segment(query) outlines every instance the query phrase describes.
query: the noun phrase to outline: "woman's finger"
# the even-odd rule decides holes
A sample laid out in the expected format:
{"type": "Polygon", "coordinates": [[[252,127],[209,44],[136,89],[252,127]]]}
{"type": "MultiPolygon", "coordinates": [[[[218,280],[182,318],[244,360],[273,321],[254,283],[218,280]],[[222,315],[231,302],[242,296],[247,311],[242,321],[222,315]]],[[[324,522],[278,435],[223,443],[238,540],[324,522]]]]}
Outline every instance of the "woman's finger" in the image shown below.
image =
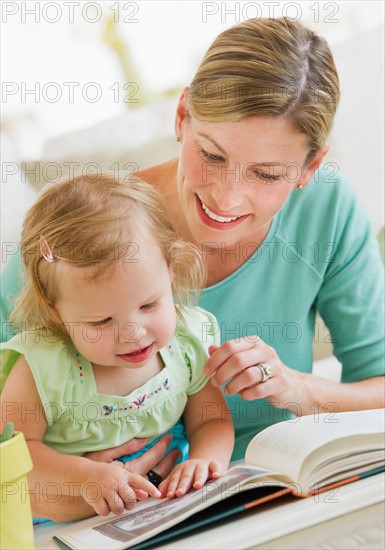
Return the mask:
{"type": "Polygon", "coordinates": [[[147,444],[147,439],[143,438],[135,438],[124,443],[116,447],[99,451],[90,452],[85,454],[84,457],[94,461],[101,462],[109,463],[122,456],[127,454],[131,454],[136,452],[143,448],[147,444]]]}
{"type": "Polygon", "coordinates": [[[225,383],[235,377],[243,376],[245,385],[244,387],[253,385],[262,380],[260,369],[255,365],[259,363],[267,363],[266,356],[266,350],[263,348],[253,348],[248,350],[237,353],[231,357],[216,371],[211,380],[211,383],[215,386],[219,386],[225,383]]]}
{"type": "Polygon", "coordinates": [[[216,372],[220,367],[236,354],[254,348],[256,345],[255,341],[249,341],[245,339],[239,339],[235,340],[231,340],[224,343],[219,348],[214,351],[206,363],[204,367],[203,372],[206,376],[209,376],[216,372]]]}
{"type": "MultiPolygon", "coordinates": [[[[230,381],[229,381],[224,389],[225,394],[230,395],[237,393],[244,389],[253,387],[258,384],[262,383],[262,376],[260,368],[255,365],[253,365],[243,369],[239,369],[239,371],[234,373],[230,381]]],[[[220,378],[221,374],[217,376],[220,378]]]]}
{"type": "MultiPolygon", "coordinates": [[[[168,434],[162,437],[161,437],[159,441],[139,457],[125,463],[125,469],[133,473],[138,474],[145,476],[147,472],[155,467],[162,459],[172,439],[172,435],[168,434]]],[[[163,476],[157,469],[157,473],[163,476]]]]}
{"type": "Polygon", "coordinates": [[[181,452],[177,449],[174,449],[165,456],[163,458],[159,463],[157,463],[155,468],[153,468],[155,472],[161,476],[163,480],[167,477],[174,467],[176,462],[181,456],[181,452]]]}
{"type": "Polygon", "coordinates": [[[209,346],[208,351],[210,356],[218,349],[219,349],[220,346],[217,344],[213,344],[209,346]]]}

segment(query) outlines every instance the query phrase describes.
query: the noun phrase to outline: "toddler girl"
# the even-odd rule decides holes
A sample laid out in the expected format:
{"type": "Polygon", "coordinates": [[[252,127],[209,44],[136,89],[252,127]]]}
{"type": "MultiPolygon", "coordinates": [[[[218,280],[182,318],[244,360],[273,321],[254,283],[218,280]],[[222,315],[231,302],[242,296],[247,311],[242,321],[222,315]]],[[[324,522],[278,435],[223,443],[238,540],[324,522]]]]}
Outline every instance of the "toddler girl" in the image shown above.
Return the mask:
{"type": "Polygon", "coordinates": [[[204,285],[203,265],[197,248],[178,239],[158,192],[147,183],[128,177],[99,174],[53,184],[46,188],[27,214],[23,227],[21,245],[27,283],[12,315],[20,332],[1,347],[4,422],[13,420],[15,429],[25,434],[34,465],[29,482],[58,487],[61,495],[82,496],[100,516],[130,508],[136,500],[152,496],[181,496],[192,487],[199,488],[209,479],[218,477],[227,469],[233,446],[233,428],[221,390],[213,387],[202,373],[210,345],[220,343],[216,321],[210,313],[188,305],[193,292],[204,285]],[[174,427],[182,415],[189,444],[189,459],[176,466],[160,486],[160,491],[145,478],[130,473],[119,463],[106,464],[89,460],[84,454],[120,445],[132,438],[147,438],[151,442],[174,427]]]}

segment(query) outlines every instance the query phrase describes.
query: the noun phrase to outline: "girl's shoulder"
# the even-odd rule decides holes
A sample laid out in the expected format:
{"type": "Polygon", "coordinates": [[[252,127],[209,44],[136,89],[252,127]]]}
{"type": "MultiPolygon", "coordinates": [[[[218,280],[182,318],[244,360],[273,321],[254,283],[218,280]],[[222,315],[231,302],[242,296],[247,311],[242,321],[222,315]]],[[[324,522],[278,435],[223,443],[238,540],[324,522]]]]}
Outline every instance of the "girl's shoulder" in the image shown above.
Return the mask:
{"type": "Polygon", "coordinates": [[[210,312],[198,306],[193,307],[187,306],[177,306],[177,309],[181,316],[177,315],[176,335],[184,337],[195,337],[199,339],[203,342],[208,338],[212,341],[209,343],[217,343],[212,340],[216,340],[215,335],[219,333],[220,329],[219,324],[215,316],[210,312]]]}
{"type": "Polygon", "coordinates": [[[207,377],[203,375],[203,368],[209,357],[209,347],[213,344],[220,345],[220,331],[219,324],[215,316],[210,312],[200,307],[189,307],[185,306],[181,309],[179,305],[178,309],[184,319],[178,317],[174,340],[176,340],[184,361],[190,372],[190,380],[186,395],[192,395],[201,389],[207,383],[207,377]]]}
{"type": "Polygon", "coordinates": [[[71,359],[74,355],[74,351],[72,342],[64,342],[53,335],[49,335],[40,331],[28,331],[19,333],[6,342],[0,344],[0,355],[1,383],[3,385],[9,373],[16,362],[20,355],[23,355],[29,365],[34,376],[42,379],[47,378],[61,385],[73,366],[73,362],[71,359]]]}

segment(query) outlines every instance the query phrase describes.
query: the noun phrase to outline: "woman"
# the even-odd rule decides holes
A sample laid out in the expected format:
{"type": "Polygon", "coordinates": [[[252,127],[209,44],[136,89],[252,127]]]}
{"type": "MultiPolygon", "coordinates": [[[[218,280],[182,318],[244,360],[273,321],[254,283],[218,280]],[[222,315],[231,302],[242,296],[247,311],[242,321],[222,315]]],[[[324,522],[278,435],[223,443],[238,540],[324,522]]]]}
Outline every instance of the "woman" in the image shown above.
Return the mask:
{"type": "MultiPolygon", "coordinates": [[[[225,392],[236,430],[235,458],[242,458],[247,444],[256,432],[273,423],[297,415],[384,407],[383,326],[383,272],[378,248],[369,222],[349,185],[341,175],[320,166],[328,150],[326,142],[339,99],[338,78],[332,56],[326,42],[297,22],[282,18],[249,20],[222,32],[208,50],[190,86],[183,91],[177,108],[175,130],[181,148],[180,157],[139,172],[138,176],[156,185],[167,199],[170,214],[179,233],[201,248],[208,270],[208,283],[199,303],[218,317],[223,345],[217,350],[213,345],[205,373],[213,375],[212,384],[226,384],[225,392]],[[336,356],[343,365],[342,384],[312,376],[312,342],[317,309],[330,330],[336,356]]],[[[143,466],[153,468],[160,454],[137,461],[137,470],[144,474],[143,466]]],[[[167,456],[155,469],[162,477],[169,472],[171,458],[167,456]]],[[[123,453],[119,448],[93,459],[110,460],[123,453]]],[[[59,518],[71,518],[70,506],[63,503],[59,518]]],[[[12,288],[7,295],[14,295],[17,289],[12,288]]]]}

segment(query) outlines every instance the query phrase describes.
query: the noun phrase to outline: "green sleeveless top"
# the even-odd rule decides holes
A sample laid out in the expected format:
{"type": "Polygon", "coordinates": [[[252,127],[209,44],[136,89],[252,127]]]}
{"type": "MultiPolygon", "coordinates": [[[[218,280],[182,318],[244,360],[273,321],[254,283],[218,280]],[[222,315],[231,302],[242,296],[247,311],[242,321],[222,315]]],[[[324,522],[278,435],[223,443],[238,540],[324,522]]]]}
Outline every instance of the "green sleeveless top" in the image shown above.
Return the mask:
{"type": "Polygon", "coordinates": [[[208,379],[201,372],[208,358],[208,347],[220,341],[217,322],[213,315],[200,308],[183,308],[184,324],[178,317],[176,331],[171,341],[159,351],[165,366],[157,375],[125,397],[98,393],[91,363],[77,351],[72,342],[50,341],[40,333],[27,332],[19,334],[0,346],[1,389],[11,369],[20,355],[24,355],[31,369],[42,404],[48,425],[43,442],[59,452],[74,455],[114,447],[136,437],[154,439],[174,426],[183,413],[188,397],[203,388],[208,379]]]}

